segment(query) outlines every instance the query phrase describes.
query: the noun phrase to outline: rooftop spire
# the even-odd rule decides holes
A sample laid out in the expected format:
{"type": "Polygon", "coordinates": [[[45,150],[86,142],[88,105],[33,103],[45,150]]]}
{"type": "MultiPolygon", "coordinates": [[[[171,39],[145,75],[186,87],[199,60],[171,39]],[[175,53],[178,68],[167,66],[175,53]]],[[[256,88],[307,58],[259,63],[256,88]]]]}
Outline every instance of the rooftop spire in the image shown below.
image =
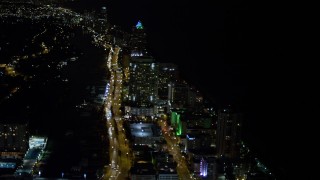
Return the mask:
{"type": "Polygon", "coordinates": [[[140,20],[139,20],[136,25],[136,29],[143,29],[143,26],[140,20]]]}

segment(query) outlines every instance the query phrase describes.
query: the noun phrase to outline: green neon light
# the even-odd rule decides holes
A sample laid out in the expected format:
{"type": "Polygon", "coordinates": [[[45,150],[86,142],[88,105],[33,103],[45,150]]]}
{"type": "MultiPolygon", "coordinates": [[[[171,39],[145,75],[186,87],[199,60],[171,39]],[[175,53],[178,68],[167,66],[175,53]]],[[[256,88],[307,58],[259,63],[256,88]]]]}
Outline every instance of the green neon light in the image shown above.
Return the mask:
{"type": "Polygon", "coordinates": [[[179,137],[182,133],[182,123],[180,118],[180,114],[179,114],[176,112],[172,112],[171,115],[171,127],[172,125],[175,129],[176,136],[177,134],[179,137]]]}
{"type": "Polygon", "coordinates": [[[171,125],[175,125],[177,122],[177,115],[178,115],[176,112],[172,112],[171,115],[171,125]]]}
{"type": "Polygon", "coordinates": [[[176,131],[176,135],[179,136],[182,134],[182,123],[180,119],[180,115],[178,113],[177,118],[176,131]]]}

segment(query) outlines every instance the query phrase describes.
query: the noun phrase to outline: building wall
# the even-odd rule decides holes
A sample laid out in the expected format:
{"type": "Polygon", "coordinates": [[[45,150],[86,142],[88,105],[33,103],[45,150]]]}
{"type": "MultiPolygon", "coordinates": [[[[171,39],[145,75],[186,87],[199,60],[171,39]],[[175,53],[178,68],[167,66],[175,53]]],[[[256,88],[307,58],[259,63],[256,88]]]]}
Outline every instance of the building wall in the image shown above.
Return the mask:
{"type": "Polygon", "coordinates": [[[206,148],[210,148],[212,144],[213,141],[212,136],[211,136],[208,134],[196,135],[188,134],[187,137],[187,150],[197,149],[206,148]]]}
{"type": "Polygon", "coordinates": [[[130,64],[130,70],[129,68],[130,73],[129,84],[129,101],[135,104],[139,107],[147,107],[153,105],[158,98],[158,64],[154,62],[154,60],[150,57],[136,57],[138,58],[133,58],[130,64]]]}
{"type": "Polygon", "coordinates": [[[155,115],[157,111],[156,111],[154,107],[148,108],[143,108],[134,107],[130,108],[126,108],[129,109],[129,114],[134,115],[138,115],[151,116],[155,115]]]}
{"type": "Polygon", "coordinates": [[[137,175],[133,174],[132,176],[131,174],[131,179],[134,180],[156,180],[156,176],[154,175],[137,175]]]}
{"type": "Polygon", "coordinates": [[[28,147],[28,136],[27,125],[25,124],[0,124],[0,152],[4,152],[0,154],[2,155],[0,156],[10,156],[17,153],[25,153],[28,147]],[[8,153],[8,152],[12,152],[13,153],[8,153]]]}
{"type": "Polygon", "coordinates": [[[162,100],[169,100],[169,84],[172,83],[176,82],[178,78],[178,73],[177,66],[171,63],[159,63],[159,98],[162,100]]]}
{"type": "Polygon", "coordinates": [[[158,180],[179,180],[179,178],[178,174],[159,174],[158,176],[158,180]]]}
{"type": "Polygon", "coordinates": [[[225,156],[231,158],[238,157],[238,156],[240,152],[240,145],[241,133],[240,135],[241,127],[241,114],[239,114],[235,113],[228,109],[224,109],[219,112],[218,112],[217,133],[217,141],[216,139],[217,145],[217,155],[220,156],[225,156]]]}

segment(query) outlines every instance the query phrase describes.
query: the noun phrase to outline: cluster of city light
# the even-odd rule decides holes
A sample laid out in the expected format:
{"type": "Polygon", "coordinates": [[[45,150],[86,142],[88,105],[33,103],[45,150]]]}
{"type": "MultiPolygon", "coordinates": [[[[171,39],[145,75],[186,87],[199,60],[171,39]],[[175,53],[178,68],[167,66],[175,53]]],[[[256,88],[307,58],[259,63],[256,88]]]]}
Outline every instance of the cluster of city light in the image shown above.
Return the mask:
{"type": "MultiPolygon", "coordinates": [[[[16,169],[15,174],[16,176],[20,176],[24,173],[32,174],[36,171],[35,167],[38,162],[40,161],[45,148],[47,143],[47,137],[39,136],[31,136],[29,139],[29,148],[25,154],[25,156],[23,160],[23,164],[16,169]]],[[[41,175],[41,171],[39,171],[39,176],[41,175]]]]}
{"type": "Polygon", "coordinates": [[[50,18],[48,17],[53,17],[57,19],[60,19],[69,20],[65,22],[72,23],[76,23],[76,24],[80,22],[82,18],[81,18],[80,14],[65,8],[49,6],[40,6],[36,7],[28,5],[18,4],[20,5],[14,4],[5,4],[7,5],[2,5],[0,9],[0,17],[4,17],[5,18],[10,17],[23,18],[27,18],[33,20],[44,20],[50,18]]]}

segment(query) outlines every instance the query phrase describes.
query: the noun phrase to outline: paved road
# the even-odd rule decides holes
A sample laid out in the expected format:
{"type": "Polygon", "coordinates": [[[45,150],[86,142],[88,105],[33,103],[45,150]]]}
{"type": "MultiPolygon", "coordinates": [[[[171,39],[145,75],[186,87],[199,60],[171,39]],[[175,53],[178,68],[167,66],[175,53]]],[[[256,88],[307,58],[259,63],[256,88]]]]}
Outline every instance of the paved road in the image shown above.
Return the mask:
{"type": "Polygon", "coordinates": [[[110,179],[108,180],[118,179],[120,180],[128,178],[128,173],[131,166],[131,155],[130,151],[125,134],[123,126],[122,114],[120,109],[121,105],[122,83],[123,74],[121,69],[118,65],[118,57],[120,49],[119,47],[115,47],[111,52],[108,58],[108,66],[110,70],[111,74],[110,83],[108,93],[105,104],[106,117],[107,121],[106,123],[108,131],[110,143],[109,153],[110,155],[110,163],[107,167],[104,179],[110,179]]]}

